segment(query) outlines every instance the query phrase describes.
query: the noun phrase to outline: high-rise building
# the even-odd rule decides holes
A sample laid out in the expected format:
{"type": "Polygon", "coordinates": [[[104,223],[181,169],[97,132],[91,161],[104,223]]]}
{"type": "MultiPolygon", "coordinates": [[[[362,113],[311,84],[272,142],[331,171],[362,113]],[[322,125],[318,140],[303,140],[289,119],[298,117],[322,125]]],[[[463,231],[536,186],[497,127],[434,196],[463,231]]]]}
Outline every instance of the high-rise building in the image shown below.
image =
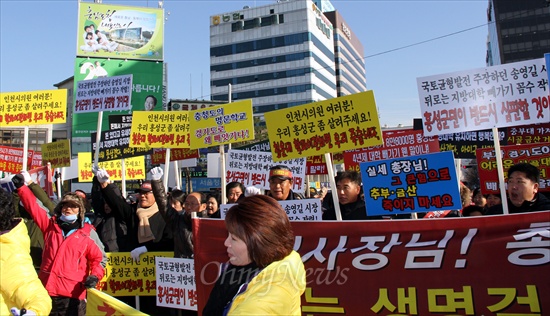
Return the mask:
{"type": "Polygon", "coordinates": [[[325,12],[326,17],[330,20],[334,27],[334,40],[335,54],[336,76],[337,96],[342,96],[366,91],[366,78],[364,56],[364,50],[361,43],[347,24],[338,11],[332,11],[330,12],[325,12]]]}
{"type": "Polygon", "coordinates": [[[487,45],[487,57],[486,61],[488,66],[503,64],[545,57],[544,54],[550,52],[550,2],[543,0],[523,0],[519,1],[505,0],[489,0],[488,10],[487,11],[489,26],[489,33],[487,45]]]}
{"type": "Polygon", "coordinates": [[[210,30],[211,84],[211,100],[228,101],[228,85],[231,84],[232,92],[231,100],[254,99],[254,113],[260,113],[337,97],[333,25],[315,4],[310,0],[279,1],[275,3],[254,8],[244,7],[243,9],[211,16],[210,30]]]}

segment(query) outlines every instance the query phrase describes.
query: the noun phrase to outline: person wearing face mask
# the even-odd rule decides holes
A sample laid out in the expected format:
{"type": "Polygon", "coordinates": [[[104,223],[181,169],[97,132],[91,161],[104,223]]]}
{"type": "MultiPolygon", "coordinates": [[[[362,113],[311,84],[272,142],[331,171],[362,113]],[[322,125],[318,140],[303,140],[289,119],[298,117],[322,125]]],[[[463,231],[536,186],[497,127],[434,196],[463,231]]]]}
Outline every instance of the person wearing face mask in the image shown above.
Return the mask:
{"type": "Polygon", "coordinates": [[[96,287],[97,283],[105,275],[106,257],[103,246],[97,234],[85,216],[86,209],[83,201],[80,196],[72,192],[66,193],[54,209],[53,216],[49,215],[46,209],[37,203],[36,198],[27,185],[32,181],[28,172],[23,171],[12,179],[22,204],[32,217],[44,235],[45,247],[43,253],[39,277],[52,299],[52,310],[50,315],[86,315],[86,289],[96,287]]]}

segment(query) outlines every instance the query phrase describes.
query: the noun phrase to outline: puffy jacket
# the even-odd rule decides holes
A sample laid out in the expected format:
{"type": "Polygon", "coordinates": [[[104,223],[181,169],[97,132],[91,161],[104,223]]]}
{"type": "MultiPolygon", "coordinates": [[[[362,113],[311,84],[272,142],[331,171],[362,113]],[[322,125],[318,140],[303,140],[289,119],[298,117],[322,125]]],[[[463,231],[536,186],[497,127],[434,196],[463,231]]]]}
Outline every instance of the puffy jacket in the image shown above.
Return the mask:
{"type": "Polygon", "coordinates": [[[50,296],[60,296],[74,298],[81,300],[86,299],[86,289],[83,283],[88,275],[94,275],[101,279],[105,274],[106,258],[102,244],[92,225],[88,223],[64,236],[63,231],[56,222],[57,218],[49,216],[46,211],[37,204],[34,195],[27,186],[23,186],[17,190],[25,209],[29,212],[44,235],[45,244],[39,276],[50,296]]]}
{"type": "Polygon", "coordinates": [[[241,289],[234,299],[227,315],[302,315],[301,310],[301,296],[305,289],[306,284],[305,271],[300,255],[293,250],[288,256],[281,260],[272,263],[265,268],[255,277],[249,282],[247,286],[243,285],[241,289]]]}
{"type": "MultiPolygon", "coordinates": [[[[525,201],[522,205],[518,207],[512,204],[510,199],[507,200],[509,214],[510,214],[541,211],[550,210],[550,199],[546,198],[542,193],[538,192],[534,201],[525,201]]],[[[487,211],[486,215],[494,215],[503,214],[503,204],[499,204],[492,207],[487,211]]]]}
{"type": "Polygon", "coordinates": [[[47,291],[37,277],[29,252],[30,246],[30,241],[25,224],[22,219],[18,219],[18,224],[9,231],[0,235],[0,315],[10,315],[10,308],[15,307],[19,309],[23,308],[34,311],[38,315],[48,315],[52,307],[52,303],[47,291]]]}

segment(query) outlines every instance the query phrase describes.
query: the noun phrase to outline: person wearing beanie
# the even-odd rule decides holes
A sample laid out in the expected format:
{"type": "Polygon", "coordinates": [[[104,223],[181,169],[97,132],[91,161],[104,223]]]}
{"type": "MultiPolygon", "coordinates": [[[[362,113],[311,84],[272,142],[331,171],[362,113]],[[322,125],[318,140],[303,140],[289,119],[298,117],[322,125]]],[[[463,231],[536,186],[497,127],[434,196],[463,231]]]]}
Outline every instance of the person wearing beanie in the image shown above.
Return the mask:
{"type": "Polygon", "coordinates": [[[103,245],[90,222],[85,217],[86,207],[81,197],[75,193],[66,193],[54,209],[53,216],[50,216],[44,208],[38,204],[36,198],[27,185],[32,181],[28,172],[23,171],[13,177],[12,181],[23,205],[30,214],[44,235],[45,247],[43,253],[39,277],[52,299],[52,310],[50,315],[86,315],[86,289],[96,287],[97,283],[105,275],[106,257],[103,245]]]}

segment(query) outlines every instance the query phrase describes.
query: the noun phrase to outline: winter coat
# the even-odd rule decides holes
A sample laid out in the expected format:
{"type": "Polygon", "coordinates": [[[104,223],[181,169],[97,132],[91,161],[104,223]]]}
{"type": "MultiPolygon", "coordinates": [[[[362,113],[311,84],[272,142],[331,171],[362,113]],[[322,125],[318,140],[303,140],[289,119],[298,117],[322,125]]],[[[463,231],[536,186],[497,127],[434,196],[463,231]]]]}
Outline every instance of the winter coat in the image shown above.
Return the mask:
{"type": "MultiPolygon", "coordinates": [[[[536,198],[533,202],[529,201],[525,201],[520,207],[514,206],[509,198],[507,201],[509,214],[522,213],[528,212],[543,211],[550,210],[550,199],[549,199],[541,193],[537,193],[536,198]]],[[[486,215],[492,215],[503,214],[503,204],[499,204],[492,207],[487,211],[486,215]]]]}
{"type": "MultiPolygon", "coordinates": [[[[160,211],[153,215],[148,219],[151,229],[156,239],[139,244],[138,237],[139,219],[136,213],[139,203],[132,205],[128,204],[121,194],[115,184],[111,183],[101,190],[103,197],[112,210],[113,214],[127,225],[128,232],[127,241],[124,245],[119,244],[119,252],[128,252],[140,246],[145,246],[149,252],[154,251],[174,251],[172,232],[167,226],[160,212],[160,211]]],[[[160,193],[157,191],[154,196],[160,193]]]]}
{"type": "MultiPolygon", "coordinates": [[[[96,177],[93,178],[92,193],[92,206],[94,210],[95,217],[93,224],[101,240],[105,247],[105,251],[108,252],[131,251],[133,249],[125,249],[125,246],[129,244],[128,239],[129,239],[127,225],[118,212],[105,213],[105,201],[102,194],[100,185],[96,177]]],[[[115,185],[114,189],[116,194],[121,196],[120,190],[115,185]]]]}
{"type": "Polygon", "coordinates": [[[153,193],[161,214],[163,217],[167,225],[173,233],[174,251],[174,258],[192,258],[194,253],[192,226],[191,215],[184,211],[179,212],[169,205],[166,193],[165,194],[164,186],[161,180],[153,180],[151,181],[153,193]]]}
{"type": "MultiPolygon", "coordinates": [[[[342,217],[342,220],[363,220],[384,219],[380,216],[367,216],[365,202],[361,194],[356,201],[351,203],[345,204],[339,204],[342,217]]],[[[336,220],[336,216],[335,209],[333,201],[331,194],[327,194],[323,200],[323,211],[322,220],[336,220]]]]}
{"type": "Polygon", "coordinates": [[[234,299],[227,315],[302,315],[301,308],[301,296],[305,290],[306,283],[305,270],[300,256],[297,252],[293,251],[282,260],[271,263],[266,267],[247,284],[243,285],[234,299]]]}
{"type": "Polygon", "coordinates": [[[22,219],[16,219],[18,222],[15,227],[8,231],[0,233],[0,315],[11,315],[9,310],[13,307],[20,309],[24,308],[36,312],[37,315],[48,315],[52,307],[52,303],[48,293],[38,278],[29,254],[30,242],[25,224],[22,219]]]}
{"type": "Polygon", "coordinates": [[[25,208],[31,215],[43,234],[45,243],[39,276],[50,296],[62,296],[82,300],[86,298],[86,289],[83,282],[90,275],[95,275],[98,279],[102,279],[105,273],[106,259],[102,244],[92,225],[87,223],[65,235],[57,222],[57,216],[50,217],[47,212],[37,204],[34,195],[27,186],[22,186],[17,191],[25,208]]]}

